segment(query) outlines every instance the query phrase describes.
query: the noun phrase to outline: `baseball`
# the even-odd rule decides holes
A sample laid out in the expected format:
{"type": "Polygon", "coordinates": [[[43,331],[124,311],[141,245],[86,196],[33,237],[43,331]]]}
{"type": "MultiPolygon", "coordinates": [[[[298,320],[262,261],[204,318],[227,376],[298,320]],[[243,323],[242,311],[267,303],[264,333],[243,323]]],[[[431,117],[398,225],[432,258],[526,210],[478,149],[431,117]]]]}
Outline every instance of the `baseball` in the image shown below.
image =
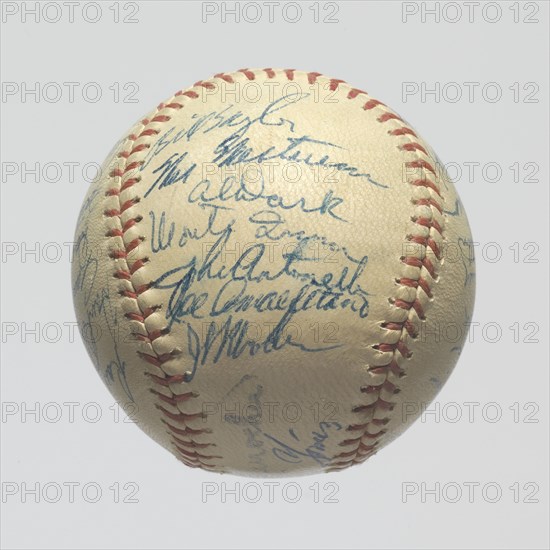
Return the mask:
{"type": "MultiPolygon", "coordinates": [[[[386,105],[341,80],[298,70],[245,69],[232,73],[221,73],[176,93],[136,123],[114,147],[85,197],[77,223],[72,278],[75,308],[83,340],[101,378],[119,403],[130,410],[139,427],[186,465],[216,472],[256,476],[298,475],[340,470],[365,461],[411,426],[441,388],[458,360],[473,308],[474,270],[470,231],[463,206],[437,155],[412,127],[386,105]]],[[[422,453],[410,436],[408,452],[422,453]]]]}

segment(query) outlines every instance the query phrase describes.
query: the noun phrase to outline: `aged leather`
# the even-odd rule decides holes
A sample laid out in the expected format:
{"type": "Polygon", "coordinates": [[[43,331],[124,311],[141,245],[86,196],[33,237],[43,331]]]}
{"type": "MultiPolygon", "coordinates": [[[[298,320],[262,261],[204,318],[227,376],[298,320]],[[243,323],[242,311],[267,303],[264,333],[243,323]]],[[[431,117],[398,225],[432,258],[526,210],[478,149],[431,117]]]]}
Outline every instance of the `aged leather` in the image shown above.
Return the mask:
{"type": "MultiPolygon", "coordinates": [[[[185,464],[214,471],[260,476],[295,475],[342,469],[367,459],[405,430],[439,391],[458,359],[473,306],[474,268],[467,218],[455,190],[430,147],[394,111],[346,83],[314,73],[267,69],[221,74],[176,94],[139,121],[115,146],[85,198],[76,229],[73,286],[75,307],[83,338],[97,371],[120,404],[133,403],[138,426],[185,464]]],[[[424,453],[411,439],[409,452],[424,453]]]]}

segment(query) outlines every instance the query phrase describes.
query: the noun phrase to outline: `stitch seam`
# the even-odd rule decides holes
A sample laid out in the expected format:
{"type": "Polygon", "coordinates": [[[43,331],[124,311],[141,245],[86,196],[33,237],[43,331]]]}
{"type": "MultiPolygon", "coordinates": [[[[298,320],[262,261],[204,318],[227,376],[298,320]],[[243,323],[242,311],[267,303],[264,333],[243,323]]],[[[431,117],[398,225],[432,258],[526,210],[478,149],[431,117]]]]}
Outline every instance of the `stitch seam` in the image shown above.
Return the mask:
{"type": "Polygon", "coordinates": [[[139,301],[140,296],[151,288],[148,284],[137,286],[132,281],[133,275],[149,261],[147,257],[137,258],[132,262],[130,255],[145,239],[142,235],[125,243],[125,234],[144,219],[140,214],[123,222],[122,214],[140,202],[140,197],[134,197],[123,202],[121,198],[122,193],[132,188],[141,178],[131,174],[143,164],[143,160],[128,162],[134,155],[147,150],[151,144],[142,143],[132,146],[139,139],[157,135],[161,130],[148,127],[154,123],[164,123],[170,120],[170,116],[158,114],[164,109],[177,110],[184,106],[172,100],[168,104],[160,103],[151,118],[142,120],[142,128],[138,133],[129,135],[121,148],[132,147],[118,153],[117,157],[122,160],[122,165],[110,171],[111,187],[104,193],[108,197],[116,197],[119,208],[105,209],[104,216],[118,221],[119,227],[108,229],[106,236],[111,238],[118,237],[122,243],[121,247],[111,249],[109,256],[114,260],[124,264],[113,273],[113,277],[128,282],[130,288],[122,288],[119,292],[122,297],[133,300],[137,311],[125,313],[126,319],[139,323],[142,332],[132,332],[136,340],[151,343],[152,355],[136,350],[139,357],[157,369],[155,373],[145,372],[153,384],[160,387],[170,395],[165,394],[151,386],[150,390],[158,399],[157,408],[166,418],[162,419],[170,436],[177,458],[190,467],[211,469],[215,467],[206,461],[222,457],[199,451],[216,445],[215,443],[199,443],[194,437],[210,432],[205,429],[192,429],[188,422],[204,417],[203,412],[187,413],[174,413],[161,404],[166,403],[176,408],[179,403],[199,397],[196,392],[175,393],[169,385],[184,383],[184,377],[180,375],[170,375],[163,370],[163,365],[177,355],[177,349],[165,354],[158,354],[153,347],[153,342],[170,332],[167,328],[151,331],[147,329],[145,322],[147,318],[161,308],[160,304],[143,308],[139,301]],[[174,423],[183,426],[178,428],[174,423]]]}
{"type": "MultiPolygon", "coordinates": [[[[416,289],[414,300],[405,300],[397,298],[389,298],[389,302],[395,307],[407,311],[407,316],[402,322],[384,321],[379,326],[389,331],[395,331],[400,335],[396,343],[383,342],[370,346],[375,350],[384,353],[391,353],[390,359],[386,364],[369,367],[369,371],[382,376],[380,381],[359,388],[361,393],[376,397],[368,404],[355,406],[351,411],[360,415],[365,414],[371,419],[364,422],[347,426],[347,431],[360,434],[341,441],[340,446],[352,448],[335,455],[326,471],[338,471],[363,462],[375,454],[387,431],[384,427],[391,421],[391,414],[396,404],[389,396],[395,396],[401,391],[397,384],[389,379],[392,374],[397,380],[406,376],[406,368],[399,363],[409,359],[414,355],[405,342],[407,335],[414,340],[418,335],[417,329],[409,317],[413,311],[422,322],[426,319],[424,309],[419,299],[419,293],[423,291],[429,300],[433,298],[430,282],[422,275],[423,268],[435,282],[438,276],[438,270],[426,255],[429,248],[439,263],[443,263],[440,248],[434,238],[434,231],[444,241],[444,227],[435,218],[435,212],[439,213],[445,222],[446,218],[441,204],[444,200],[437,185],[427,176],[407,181],[412,187],[424,187],[430,195],[430,198],[410,199],[416,207],[429,207],[432,216],[414,215],[411,219],[417,226],[428,229],[428,235],[407,235],[405,240],[419,245],[423,248],[421,258],[411,255],[402,256],[401,261],[404,265],[418,268],[419,274],[418,278],[400,277],[395,280],[396,285],[416,289]]],[[[421,158],[419,152],[429,158],[429,154],[423,146],[412,139],[418,139],[415,132],[396,114],[387,112],[377,117],[377,122],[384,123],[392,121],[400,126],[388,131],[390,136],[402,136],[410,141],[397,147],[401,150],[416,154],[417,159],[405,162],[405,167],[420,169],[426,174],[437,175],[431,163],[421,158]]],[[[377,100],[370,99],[362,106],[366,110],[386,106],[377,100]]]]}
{"type": "MultiPolygon", "coordinates": [[[[435,175],[434,166],[419,155],[430,156],[424,147],[414,140],[417,136],[398,115],[385,110],[386,106],[360,89],[352,88],[342,80],[328,78],[317,72],[304,73],[310,84],[316,83],[319,77],[327,78],[329,90],[336,91],[341,86],[349,87],[347,99],[354,100],[366,96],[362,110],[380,109],[383,113],[376,118],[379,123],[391,122],[398,126],[388,131],[388,135],[405,138],[408,142],[397,146],[400,150],[416,155],[415,159],[405,163],[405,167],[423,170],[426,176],[407,182],[414,187],[424,187],[430,196],[411,200],[418,207],[427,207],[432,214],[413,216],[412,221],[418,226],[428,230],[428,234],[408,235],[406,239],[423,247],[422,257],[404,255],[400,260],[404,265],[419,268],[419,278],[401,277],[395,280],[398,286],[415,289],[415,300],[388,298],[394,307],[408,311],[405,321],[383,321],[380,326],[399,335],[398,341],[394,343],[381,342],[371,347],[382,353],[392,353],[388,364],[369,367],[370,372],[382,375],[381,382],[360,387],[360,393],[376,397],[371,403],[354,407],[352,413],[369,415],[371,420],[347,426],[347,430],[359,435],[343,440],[339,445],[353,447],[336,455],[327,471],[339,470],[364,461],[375,453],[386,431],[384,427],[391,419],[390,414],[396,405],[385,394],[394,395],[400,391],[398,386],[390,380],[390,373],[397,378],[405,376],[405,368],[399,365],[399,356],[407,360],[413,355],[404,341],[407,335],[414,339],[418,335],[409,315],[414,311],[422,321],[426,317],[419,296],[422,291],[431,300],[432,294],[429,280],[421,276],[423,268],[435,281],[438,270],[427,257],[427,249],[431,250],[440,265],[442,261],[440,250],[434,237],[436,232],[443,238],[443,228],[434,217],[436,211],[445,218],[441,204],[442,198],[439,189],[428,173],[435,175]]],[[[196,99],[200,95],[192,89],[179,90],[168,103],[160,103],[151,118],[142,120],[142,127],[138,134],[129,134],[123,147],[131,146],[117,155],[123,164],[110,172],[113,186],[104,193],[109,197],[116,197],[119,207],[105,210],[104,216],[118,221],[119,227],[108,229],[106,236],[120,239],[124,246],[112,249],[109,255],[116,262],[124,264],[114,272],[113,277],[127,282],[130,287],[121,288],[120,295],[135,302],[137,311],[124,314],[129,320],[139,323],[142,332],[133,333],[137,340],[151,343],[152,354],[136,350],[139,357],[156,368],[155,373],[146,372],[152,383],[170,394],[169,396],[151,386],[150,390],[158,400],[156,407],[165,418],[160,419],[166,426],[178,458],[188,466],[214,470],[216,466],[208,463],[209,460],[222,460],[221,456],[203,453],[198,450],[214,447],[216,443],[200,442],[193,438],[211,431],[192,428],[188,423],[204,416],[204,412],[186,413],[174,413],[165,407],[164,403],[177,408],[178,403],[199,398],[196,392],[175,393],[169,385],[186,383],[185,375],[170,375],[163,370],[163,365],[182,353],[176,348],[162,355],[156,352],[152,343],[169,334],[169,328],[152,331],[147,330],[145,320],[162,306],[141,307],[139,297],[151,287],[147,284],[136,286],[132,280],[135,273],[150,261],[146,256],[131,261],[130,256],[146,238],[140,236],[126,243],[124,239],[126,233],[142,221],[143,217],[139,215],[123,221],[123,214],[141,201],[139,196],[122,201],[121,196],[141,179],[132,173],[143,164],[143,160],[129,161],[131,157],[148,149],[151,144],[143,143],[133,146],[139,139],[157,135],[160,131],[154,124],[163,124],[172,118],[168,115],[159,113],[164,110],[178,110],[184,107],[176,98],[196,99]]],[[[272,68],[260,70],[242,69],[238,71],[249,80],[255,80],[258,71],[263,71],[269,80],[278,74],[272,68]]],[[[209,90],[215,88],[213,81],[198,81],[190,88],[201,87],[209,90]]],[[[234,83],[232,74],[218,73],[212,78],[234,83]]],[[[290,82],[295,79],[295,69],[285,69],[281,71],[290,82]]]]}

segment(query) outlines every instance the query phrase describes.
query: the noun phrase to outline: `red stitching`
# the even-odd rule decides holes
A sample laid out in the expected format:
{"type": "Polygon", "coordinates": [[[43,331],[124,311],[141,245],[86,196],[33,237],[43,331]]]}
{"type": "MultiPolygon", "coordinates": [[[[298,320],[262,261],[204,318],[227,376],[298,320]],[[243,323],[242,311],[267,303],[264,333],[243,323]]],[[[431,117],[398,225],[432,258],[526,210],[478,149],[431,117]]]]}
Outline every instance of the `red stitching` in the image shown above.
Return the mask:
{"type": "Polygon", "coordinates": [[[412,184],[410,185],[419,186],[423,186],[432,189],[437,195],[441,196],[439,189],[437,188],[433,182],[425,178],[421,179],[418,179],[408,183],[412,184]]]}
{"type": "MultiPolygon", "coordinates": [[[[234,83],[234,81],[231,75],[228,75],[223,73],[219,73],[215,75],[214,74],[214,78],[220,78],[224,80],[225,82],[230,83],[234,83]]],[[[195,96],[196,98],[196,93],[195,96]]]]}
{"type": "Polygon", "coordinates": [[[155,116],[151,121],[152,122],[165,122],[169,121],[171,117],[162,115],[157,115],[159,116],[155,116]]]}
{"type": "Polygon", "coordinates": [[[413,201],[413,204],[417,205],[430,206],[435,208],[441,215],[443,211],[441,205],[436,201],[432,199],[419,199],[413,201]]]}
{"type": "Polygon", "coordinates": [[[440,225],[435,219],[431,219],[423,217],[419,217],[415,219],[412,220],[419,225],[422,226],[429,228],[432,228],[438,232],[440,235],[443,231],[440,225]]]}
{"type": "MultiPolygon", "coordinates": [[[[407,310],[414,309],[417,313],[418,317],[422,320],[425,319],[425,315],[422,306],[418,300],[408,301],[398,299],[393,303],[396,307],[407,310]]],[[[405,354],[401,354],[405,356],[405,354]]]]}
{"type": "Polygon", "coordinates": [[[200,449],[215,446],[217,445],[214,443],[198,443],[193,440],[185,441],[175,437],[174,436],[173,441],[179,446],[195,448],[199,448],[200,449]]]}
{"type": "Polygon", "coordinates": [[[406,264],[410,266],[420,268],[424,267],[429,273],[432,278],[436,277],[435,273],[435,269],[431,261],[427,258],[422,259],[422,260],[415,257],[411,257],[407,256],[402,258],[401,261],[406,264]]]}
{"type": "Polygon", "coordinates": [[[195,462],[188,460],[178,456],[177,458],[184,464],[188,467],[191,468],[200,468],[202,469],[215,471],[215,466],[213,466],[199,462],[195,461],[195,462]]]}
{"type": "Polygon", "coordinates": [[[145,149],[149,148],[151,146],[148,144],[141,144],[126,152],[122,152],[118,154],[119,159],[120,158],[127,158],[132,155],[145,149]]]}
{"type": "Polygon", "coordinates": [[[288,80],[293,81],[294,79],[294,74],[295,70],[293,69],[285,69],[284,72],[288,80]]]}
{"type": "Polygon", "coordinates": [[[253,72],[248,69],[241,69],[237,72],[240,72],[244,74],[248,80],[255,80],[255,76],[254,72],[253,72]]]}
{"type": "Polygon", "coordinates": [[[418,287],[422,288],[429,298],[432,298],[432,293],[428,283],[421,276],[418,280],[407,278],[401,278],[397,280],[398,284],[414,288],[418,288],[418,287]]]}
{"type": "Polygon", "coordinates": [[[387,112],[388,113],[384,113],[379,117],[377,118],[378,122],[382,122],[380,123],[386,122],[390,120],[395,120],[402,121],[402,119],[397,115],[396,114],[387,112]]]}
{"type": "Polygon", "coordinates": [[[427,156],[429,156],[427,152],[424,147],[417,143],[409,143],[401,146],[402,149],[408,151],[413,152],[418,150],[425,154],[427,156]]]}
{"type": "Polygon", "coordinates": [[[146,342],[152,342],[161,337],[167,334],[166,329],[151,331],[146,335],[134,332],[132,335],[135,339],[146,342]]]}
{"type": "MultiPolygon", "coordinates": [[[[128,151],[122,151],[117,157],[127,162],[124,166],[113,169],[110,175],[116,185],[107,190],[106,196],[117,197],[119,207],[105,210],[104,215],[108,218],[118,219],[120,227],[107,230],[107,236],[121,239],[109,254],[114,260],[125,261],[126,267],[115,270],[113,277],[128,281],[133,288],[120,290],[121,296],[133,300],[139,311],[124,314],[127,319],[140,323],[145,333],[133,332],[133,336],[138,340],[146,341],[151,343],[168,333],[167,329],[147,331],[145,320],[157,310],[157,306],[143,308],[138,301],[139,296],[149,289],[149,285],[134,286],[132,276],[147,263],[148,257],[138,258],[132,262],[128,261],[130,254],[136,250],[145,238],[137,237],[127,242],[123,241],[125,233],[142,221],[143,216],[135,216],[123,221],[121,216],[141,200],[138,196],[121,202],[121,194],[141,180],[139,176],[126,178],[133,171],[143,164],[143,161],[128,161],[133,155],[149,148],[150,144],[136,144],[128,151]]],[[[162,414],[173,421],[184,426],[183,430],[177,429],[166,421],[167,431],[170,435],[177,457],[189,466],[210,469],[215,467],[203,461],[217,457],[195,453],[190,454],[182,450],[182,441],[176,439],[175,434],[191,436],[207,433],[207,430],[194,430],[186,424],[204,416],[202,412],[194,413],[174,413],[164,407],[157,405],[162,414]]],[[[181,384],[184,380],[183,376],[168,376],[162,370],[162,365],[178,354],[174,351],[164,354],[155,353],[153,348],[153,355],[137,351],[141,358],[157,368],[159,374],[146,373],[156,385],[162,386],[169,395],[151,388],[157,399],[177,409],[178,404],[197,397],[197,393],[189,392],[179,394],[172,391],[169,384],[181,384]]],[[[159,130],[146,127],[152,123],[164,123],[170,120],[170,116],[157,112],[163,110],[177,110],[184,108],[182,104],[172,101],[159,104],[157,111],[150,120],[145,118],[142,122],[145,128],[137,135],[133,134],[127,138],[132,143],[143,137],[157,135],[159,130]]],[[[190,90],[175,94],[194,99],[200,96],[196,92],[190,90]]],[[[189,444],[197,448],[210,445],[200,443],[190,439],[189,444]]],[[[196,84],[210,90],[213,84],[200,82],[196,84]]]]}
{"type": "Polygon", "coordinates": [[[180,454],[184,457],[200,463],[201,465],[205,464],[201,461],[204,459],[221,459],[221,456],[213,455],[204,455],[199,453],[195,451],[189,451],[180,447],[176,444],[174,444],[180,454]]]}
{"type": "MultiPolygon", "coordinates": [[[[161,368],[163,364],[169,361],[176,355],[173,351],[168,353],[156,355],[150,355],[140,351],[136,352],[142,359],[155,366],[161,368]]],[[[143,323],[144,319],[137,317],[139,318],[133,319],[143,323]]],[[[132,313],[128,315],[133,315],[132,313]]]]}
{"type": "Polygon", "coordinates": [[[181,394],[173,394],[172,397],[164,395],[164,394],[152,388],[150,389],[151,393],[157,395],[159,399],[165,402],[170,404],[175,407],[177,407],[178,403],[184,402],[190,399],[197,397],[197,394],[193,392],[189,392],[181,394]]]}
{"type": "Polygon", "coordinates": [[[146,285],[140,285],[142,286],[136,288],[135,291],[131,291],[126,289],[124,289],[119,292],[121,296],[127,297],[136,300],[138,297],[140,295],[146,291],[150,288],[149,284],[144,284],[146,285]]]}
{"type": "Polygon", "coordinates": [[[375,99],[371,99],[365,103],[363,107],[364,110],[370,110],[380,105],[384,105],[383,103],[375,99]]]}
{"type": "MultiPolygon", "coordinates": [[[[119,195],[140,181],[140,176],[126,177],[144,162],[135,161],[113,170],[110,175],[119,184],[106,191],[106,196],[118,197],[118,208],[107,209],[104,213],[107,218],[119,219],[120,227],[107,230],[107,237],[118,237],[117,247],[109,253],[114,260],[125,263],[126,267],[119,267],[112,276],[129,282],[132,288],[119,291],[122,297],[134,300],[139,311],[125,314],[127,318],[140,323],[146,333],[133,333],[137,339],[152,342],[169,333],[168,329],[147,331],[144,321],[160,307],[141,308],[138,297],[149,289],[149,285],[134,286],[132,275],[146,264],[149,258],[139,258],[130,264],[128,255],[137,249],[143,238],[138,236],[127,243],[123,240],[126,232],[143,220],[142,216],[131,217],[123,222],[122,215],[140,201],[138,196],[122,202],[119,195]]],[[[381,342],[371,347],[382,353],[392,353],[388,364],[368,367],[372,373],[385,377],[380,383],[362,387],[360,392],[377,396],[376,400],[366,405],[358,405],[352,409],[357,413],[393,410],[394,403],[381,397],[382,390],[390,394],[397,394],[400,389],[387,378],[390,373],[399,378],[405,375],[405,371],[397,362],[397,355],[408,358],[412,355],[402,338],[407,334],[414,339],[419,332],[409,318],[401,322],[388,321],[380,324],[386,331],[399,331],[400,337],[396,343],[381,342]]],[[[212,432],[208,429],[191,428],[187,423],[204,417],[204,412],[188,413],[174,413],[157,402],[156,407],[165,418],[160,418],[166,426],[179,460],[188,466],[214,470],[216,466],[203,461],[223,458],[216,455],[206,455],[195,451],[215,444],[196,442],[192,437],[212,432]],[[183,436],[189,439],[183,440],[175,436],[183,436]],[[173,421],[183,427],[174,426],[173,421]]],[[[387,416],[347,426],[347,432],[359,432],[360,436],[342,441],[341,446],[353,445],[353,449],[343,451],[335,456],[330,468],[338,470],[363,461],[374,454],[387,430],[383,428],[391,419],[387,416]]],[[[185,375],[168,375],[161,368],[181,352],[175,349],[168,353],[158,354],[153,350],[152,354],[136,351],[141,358],[158,369],[157,374],[145,373],[153,383],[162,388],[163,392],[150,388],[161,402],[177,408],[178,403],[199,397],[194,392],[174,393],[170,386],[186,383],[185,375]]],[[[152,123],[166,123],[171,117],[158,111],[169,109],[179,110],[185,105],[172,100],[168,103],[160,103],[152,119],[142,119],[143,129],[138,135],[132,134],[127,138],[132,143],[141,138],[159,134],[160,130],[147,127],[152,123]]],[[[442,207],[438,200],[442,196],[435,183],[424,175],[409,182],[413,187],[424,187],[437,197],[413,199],[412,204],[433,209],[442,214],[442,207]]],[[[432,295],[429,281],[420,275],[417,279],[403,277],[396,279],[396,284],[424,292],[429,299],[432,295]]],[[[400,259],[406,265],[426,270],[432,279],[436,279],[436,268],[430,259],[405,256],[400,259]]],[[[434,217],[414,216],[412,221],[424,230],[442,235],[443,229],[434,217]]],[[[426,317],[420,302],[417,298],[409,302],[401,299],[390,300],[393,306],[408,311],[415,310],[420,320],[426,317]]],[[[433,251],[436,258],[440,259],[439,247],[432,236],[409,235],[408,240],[433,251]]],[[[423,159],[419,158],[404,164],[408,168],[420,169],[435,175],[434,165],[423,159]]],[[[420,143],[412,141],[398,146],[403,151],[430,156],[420,143]]],[[[392,136],[417,137],[412,128],[402,125],[387,132],[392,136]]],[[[126,161],[135,154],[149,148],[150,144],[138,144],[117,156],[126,161]]],[[[400,116],[385,110],[376,120],[381,123],[392,121],[403,122],[400,116]]],[[[370,97],[361,107],[366,111],[386,105],[370,97]]],[[[181,96],[195,100],[200,96],[195,90],[179,90],[173,98],[181,96]]],[[[346,97],[352,100],[367,93],[357,88],[350,88],[346,97]]],[[[210,90],[215,88],[215,82],[199,81],[192,86],[210,90]]],[[[233,74],[218,73],[213,77],[234,84],[233,74]]],[[[311,71],[306,75],[309,83],[314,84],[323,74],[311,71]]],[[[344,81],[329,78],[329,89],[335,92],[344,81]]],[[[255,80],[257,73],[249,69],[239,69],[246,79],[255,80]]],[[[295,69],[286,69],[282,72],[290,82],[295,79],[295,69]]],[[[266,67],[263,71],[268,79],[276,77],[276,71],[266,67]]]]}
{"type": "Polygon", "coordinates": [[[194,84],[195,87],[203,87],[210,90],[215,88],[215,86],[213,83],[206,81],[199,81],[194,84]]]}
{"type": "Polygon", "coordinates": [[[349,92],[347,98],[350,99],[354,99],[358,95],[362,94],[366,95],[368,93],[364,91],[356,88],[352,88],[349,92]]]}
{"type": "Polygon", "coordinates": [[[322,74],[317,72],[311,72],[307,74],[308,82],[310,84],[311,84],[315,83],[318,77],[321,76],[322,76],[322,74]]]}
{"type": "MultiPolygon", "coordinates": [[[[382,384],[368,386],[361,390],[365,393],[377,395],[377,399],[369,404],[356,406],[353,410],[356,414],[376,411],[391,412],[394,407],[393,403],[382,398],[380,393],[383,389],[391,394],[397,394],[400,390],[386,378],[390,372],[399,377],[405,376],[405,371],[397,364],[396,355],[408,359],[413,355],[403,340],[405,333],[413,338],[417,337],[418,331],[409,318],[402,322],[382,322],[383,329],[400,332],[400,339],[395,343],[384,342],[371,346],[382,353],[392,353],[392,358],[387,365],[370,368],[373,373],[385,375],[382,384]]],[[[341,442],[343,446],[353,445],[354,449],[337,454],[328,470],[338,470],[364,461],[375,453],[386,430],[378,430],[372,434],[372,426],[383,426],[391,420],[386,415],[383,419],[373,418],[368,422],[350,425],[346,430],[361,433],[359,437],[341,442]],[[373,443],[366,445],[362,442],[366,438],[373,443]]],[[[396,279],[396,283],[409,288],[421,289],[429,299],[433,294],[428,281],[420,275],[418,279],[404,278],[396,279]]],[[[404,264],[425,269],[432,278],[436,279],[436,271],[432,262],[426,256],[422,259],[410,256],[400,258],[404,264]]],[[[408,301],[397,299],[392,301],[394,306],[407,311],[414,310],[421,321],[425,319],[425,312],[419,299],[408,301]]],[[[411,219],[417,225],[442,235],[443,229],[435,217],[417,216],[411,219]]],[[[436,258],[440,259],[439,246],[432,236],[416,236],[408,236],[408,240],[432,250],[436,258]]],[[[426,188],[432,191],[440,198],[441,194],[435,183],[426,177],[421,177],[408,182],[413,186],[426,188]]],[[[413,205],[429,207],[442,214],[443,210],[437,199],[433,198],[412,199],[413,205]]],[[[431,164],[422,158],[405,163],[406,168],[420,168],[435,175],[435,170],[431,164]]],[[[419,143],[413,141],[398,146],[401,150],[414,153],[420,152],[429,157],[425,148],[419,143]]],[[[416,139],[417,135],[412,129],[404,125],[388,131],[391,136],[410,136],[416,139]]],[[[381,123],[392,121],[403,122],[399,115],[389,112],[383,112],[376,120],[381,123]]],[[[370,110],[385,104],[370,98],[363,106],[363,110],[370,110]]],[[[353,89],[348,94],[348,98],[353,99],[363,92],[353,89]]]]}
{"type": "Polygon", "coordinates": [[[169,423],[164,419],[160,420],[166,425],[169,430],[175,434],[184,435],[200,435],[202,434],[211,433],[211,430],[207,429],[195,429],[188,426],[183,429],[176,427],[169,423]]]}
{"type": "Polygon", "coordinates": [[[165,387],[169,386],[169,384],[174,383],[180,383],[184,381],[184,375],[176,375],[161,377],[151,373],[147,372],[146,375],[150,377],[152,380],[154,382],[165,387]]]}
{"type": "Polygon", "coordinates": [[[199,97],[197,93],[193,91],[181,91],[177,93],[176,96],[181,95],[195,99],[198,97],[199,97]]]}
{"type": "Polygon", "coordinates": [[[415,168],[427,169],[429,171],[433,174],[436,175],[436,174],[435,170],[431,164],[426,161],[422,159],[420,159],[413,161],[405,163],[406,167],[415,168]]]}
{"type": "Polygon", "coordinates": [[[157,404],[156,407],[159,410],[168,418],[178,423],[180,423],[186,426],[188,421],[193,420],[200,419],[204,419],[206,415],[202,412],[196,413],[184,413],[180,411],[178,413],[174,413],[165,408],[161,405],[157,404]]]}
{"type": "Polygon", "coordinates": [[[411,135],[415,137],[417,137],[415,132],[411,129],[406,127],[402,127],[388,132],[389,134],[394,136],[407,135],[411,135]]]}
{"type": "Polygon", "coordinates": [[[141,132],[141,134],[136,138],[135,139],[146,136],[155,135],[159,133],[159,131],[155,129],[149,129],[141,132]]]}

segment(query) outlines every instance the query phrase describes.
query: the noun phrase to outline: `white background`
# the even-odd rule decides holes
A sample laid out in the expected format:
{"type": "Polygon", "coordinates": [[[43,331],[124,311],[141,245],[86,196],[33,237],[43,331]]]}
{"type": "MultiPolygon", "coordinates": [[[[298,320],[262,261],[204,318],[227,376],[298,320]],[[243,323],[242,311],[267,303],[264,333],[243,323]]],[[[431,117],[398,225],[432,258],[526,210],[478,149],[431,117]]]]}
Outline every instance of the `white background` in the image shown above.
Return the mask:
{"type": "Polygon", "coordinates": [[[257,9],[240,2],[240,22],[211,2],[121,2],[118,7],[100,1],[101,15],[86,3],[75,6],[72,23],[67,5],[29,2],[2,4],[2,342],[2,547],[7,548],[359,548],[548,548],[548,3],[540,2],[469,3],[399,2],[319,2],[319,22],[315,22],[314,2],[301,2],[301,17],[287,1],[278,3],[271,23],[267,4],[258,1],[262,17],[256,24],[257,9]],[[466,208],[477,247],[477,299],[473,322],[478,323],[453,375],[426,417],[366,464],[336,475],[275,480],[272,503],[266,482],[187,469],[126,421],[97,375],[74,328],[70,278],[70,244],[78,211],[87,187],[84,165],[101,162],[117,139],[137,119],[175,91],[221,71],[229,72],[244,67],[281,67],[317,71],[347,81],[393,107],[423,135],[450,169],[466,208]],[[22,175],[23,164],[42,173],[22,175]],[[440,92],[423,97],[420,91],[438,87],[440,92]],[[23,13],[39,5],[41,17],[23,13]],[[21,92],[38,86],[39,96],[21,92]],[[206,498],[205,487],[219,492],[206,498]],[[71,99],[67,82],[75,82],[71,99]],[[205,19],[204,10],[219,11],[205,19]],[[73,178],[67,163],[75,163],[73,178]]]}

